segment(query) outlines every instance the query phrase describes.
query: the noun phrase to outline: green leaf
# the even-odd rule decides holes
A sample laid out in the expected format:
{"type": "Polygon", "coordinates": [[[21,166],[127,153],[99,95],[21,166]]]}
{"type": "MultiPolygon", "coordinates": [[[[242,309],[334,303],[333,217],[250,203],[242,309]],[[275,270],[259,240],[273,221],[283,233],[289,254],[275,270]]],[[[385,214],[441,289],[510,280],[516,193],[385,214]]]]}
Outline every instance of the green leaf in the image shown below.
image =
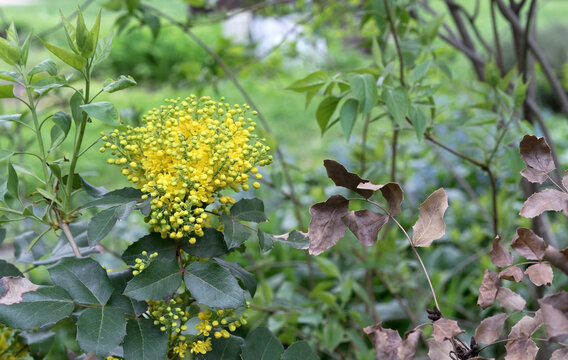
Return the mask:
{"type": "Polygon", "coordinates": [[[105,81],[103,90],[109,93],[112,93],[118,91],[137,85],[136,81],[130,76],[120,75],[119,79],[118,80],[108,79],[105,81]]]}
{"type": "Polygon", "coordinates": [[[320,88],[327,82],[329,78],[326,72],[320,70],[310,74],[304,78],[296,81],[286,88],[296,92],[301,92],[312,91],[316,91],[320,88]]]}
{"type": "Polygon", "coordinates": [[[167,333],[160,330],[158,326],[153,325],[153,321],[149,319],[138,318],[127,321],[126,334],[123,347],[125,360],[150,360],[163,359],[166,357],[168,346],[168,340],[167,333]]]}
{"type": "Polygon", "coordinates": [[[58,111],[57,113],[53,114],[52,119],[55,124],[62,130],[65,135],[67,135],[70,129],[72,120],[71,116],[67,113],[63,111],[58,111]]]}
{"type": "Polygon", "coordinates": [[[339,97],[329,96],[323,100],[319,105],[316,111],[316,119],[321,130],[321,133],[324,134],[327,129],[329,121],[335,110],[340,99],[339,97]]]}
{"type": "Polygon", "coordinates": [[[12,82],[18,81],[17,80],[20,76],[17,72],[9,71],[0,71],[0,79],[12,82]]]}
{"type": "Polygon", "coordinates": [[[108,305],[119,308],[127,315],[133,316],[139,316],[147,310],[148,304],[144,301],[138,301],[123,295],[122,294],[128,283],[134,276],[131,268],[120,271],[115,271],[108,273],[109,280],[110,280],[114,290],[113,293],[107,303],[108,305]]]}
{"type": "Polygon", "coordinates": [[[44,71],[48,73],[49,75],[53,76],[57,75],[58,72],[56,63],[52,60],[48,59],[43,61],[35,66],[28,72],[28,76],[31,76],[44,71]]]}
{"type": "MultiPolygon", "coordinates": [[[[21,272],[17,267],[12,264],[8,263],[4,260],[0,259],[0,279],[1,277],[12,276],[23,276],[21,272]]],[[[1,230],[3,230],[5,236],[5,229],[0,229],[1,230]]]]}
{"type": "Polygon", "coordinates": [[[80,107],[83,103],[83,100],[82,95],[80,92],[76,92],[71,96],[70,101],[70,105],[72,117],[74,121],[76,128],[78,128],[80,123],[81,123],[83,115],[83,113],[80,107]]]}
{"type": "Polygon", "coordinates": [[[243,289],[241,289],[237,281],[228,270],[213,262],[209,261],[200,261],[191,263],[187,268],[184,277],[185,285],[199,304],[217,308],[230,308],[235,309],[245,305],[245,294],[243,289]]]}
{"type": "Polygon", "coordinates": [[[228,262],[218,258],[213,259],[220,265],[225,268],[229,270],[234,277],[242,281],[244,286],[250,294],[253,298],[256,291],[257,285],[254,275],[250,273],[241,267],[238,263],[232,262],[228,262]]]}
{"type": "Polygon", "coordinates": [[[341,108],[340,113],[340,121],[342,129],[347,140],[349,140],[352,131],[357,118],[358,112],[357,114],[358,106],[358,101],[354,99],[348,99],[341,108]]]}
{"type": "Polygon", "coordinates": [[[309,238],[298,231],[293,229],[290,233],[278,236],[273,237],[273,241],[274,240],[292,247],[298,249],[308,249],[309,245],[309,238]]]}
{"type": "Polygon", "coordinates": [[[59,11],[61,19],[61,23],[63,24],[66,36],[67,42],[69,47],[74,53],[79,54],[79,52],[77,49],[75,42],[76,35],[76,31],[75,28],[63,14],[60,8],[59,11]]]}
{"type": "Polygon", "coordinates": [[[383,68],[382,59],[382,54],[376,38],[377,37],[373,36],[372,41],[372,55],[374,63],[381,69],[383,68]]]}
{"type": "Polygon", "coordinates": [[[221,220],[223,224],[225,242],[229,250],[238,247],[247,240],[250,236],[250,232],[244,225],[237,221],[234,221],[232,217],[227,215],[223,213],[221,216],[221,220]]]}
{"type": "Polygon", "coordinates": [[[34,89],[34,91],[41,95],[46,93],[52,89],[59,88],[67,84],[67,81],[64,75],[58,75],[56,76],[49,76],[34,82],[29,85],[34,89]]]}
{"type": "Polygon", "coordinates": [[[19,61],[20,57],[19,48],[18,50],[17,43],[15,45],[4,38],[0,37],[0,58],[9,65],[15,65],[19,61]]]}
{"type": "MultiPolygon", "coordinates": [[[[225,255],[228,251],[226,243],[225,244],[224,234],[213,228],[207,227],[203,229],[204,233],[203,237],[196,237],[196,243],[192,245],[188,241],[184,241],[183,250],[191,255],[203,258],[210,258],[225,255]]],[[[172,242],[168,238],[168,242],[172,242]]]]}
{"type": "Polygon", "coordinates": [[[242,352],[241,356],[242,360],[271,360],[280,359],[284,351],[284,348],[280,341],[272,334],[268,328],[264,327],[259,327],[249,333],[242,348],[242,352]]]}
{"type": "Polygon", "coordinates": [[[137,300],[161,300],[173,294],[181,284],[181,273],[179,265],[175,262],[169,261],[153,260],[149,266],[129,281],[124,291],[124,295],[131,297],[137,300]]]}
{"type": "Polygon", "coordinates": [[[327,259],[320,256],[312,258],[316,261],[316,262],[318,266],[324,274],[331,277],[340,278],[340,271],[336,264],[333,262],[327,259]]]}
{"type": "Polygon", "coordinates": [[[19,197],[19,183],[18,176],[12,164],[8,162],[8,170],[7,189],[8,193],[14,197],[18,199],[19,197]]]}
{"type": "Polygon", "coordinates": [[[264,205],[262,200],[255,198],[250,199],[242,199],[237,202],[231,207],[230,212],[231,216],[236,219],[246,221],[254,222],[256,223],[268,221],[268,220],[264,212],[264,205]]]}
{"type": "Polygon", "coordinates": [[[95,21],[95,23],[91,29],[87,34],[85,43],[83,47],[79,46],[81,53],[84,57],[89,58],[93,57],[96,51],[100,29],[101,11],[99,11],[98,15],[95,21]]]}
{"type": "Polygon", "coordinates": [[[141,201],[142,192],[140,190],[129,187],[124,188],[120,189],[109,192],[105,194],[99,199],[90,202],[82,206],[81,209],[89,208],[96,206],[106,206],[119,205],[127,203],[134,201],[141,201]]]}
{"type": "Polygon", "coordinates": [[[241,348],[244,343],[244,339],[232,335],[228,338],[224,338],[222,337],[218,339],[212,337],[212,350],[203,355],[202,359],[207,360],[241,360],[241,348]]]}
{"type": "Polygon", "coordinates": [[[432,63],[432,59],[430,58],[418,64],[410,73],[409,76],[409,82],[411,85],[414,84],[421,79],[422,79],[427,72],[430,67],[432,63]]]}
{"type": "Polygon", "coordinates": [[[0,322],[10,327],[20,329],[32,329],[55,323],[60,320],[69,316],[75,307],[73,300],[65,290],[57,286],[49,286],[45,287],[41,287],[35,291],[23,294],[23,301],[19,303],[10,305],[0,305],[0,322]]]}
{"type": "Polygon", "coordinates": [[[18,61],[19,65],[26,65],[27,63],[29,53],[29,49],[31,42],[32,34],[30,33],[25,39],[22,44],[20,48],[20,57],[18,61]]]}
{"type": "Polygon", "coordinates": [[[79,303],[97,305],[105,305],[113,291],[112,286],[106,272],[99,263],[92,259],[88,258],[65,258],[49,268],[51,278],[54,284],[60,286],[64,289],[79,303]]]}
{"type": "Polygon", "coordinates": [[[411,107],[409,113],[409,118],[412,123],[418,139],[420,141],[422,140],[427,127],[427,120],[426,116],[423,111],[419,108],[415,107],[411,107]]]}
{"type": "Polygon", "coordinates": [[[15,87],[11,84],[7,85],[0,85],[0,98],[14,98],[13,87],[15,87]]]}
{"type": "Polygon", "coordinates": [[[6,237],[7,232],[5,228],[0,227],[0,244],[2,244],[6,237]]]}
{"type": "Polygon", "coordinates": [[[97,198],[101,197],[110,191],[103,187],[96,187],[87,182],[83,177],[80,177],[82,187],[89,196],[97,198]]]}
{"type": "Polygon", "coordinates": [[[94,246],[100,242],[112,229],[118,220],[122,221],[129,215],[136,205],[135,201],[131,202],[107,209],[101,211],[94,216],[91,220],[88,227],[88,241],[90,246],[94,246]]]}
{"type": "Polygon", "coordinates": [[[94,57],[93,66],[95,66],[101,63],[105,60],[107,59],[110,54],[112,45],[113,34],[111,33],[97,43],[97,45],[94,57]]]}
{"type": "Polygon", "coordinates": [[[361,109],[364,114],[368,114],[375,105],[377,101],[377,89],[376,80],[374,76],[370,74],[356,74],[349,79],[353,92],[359,101],[361,105],[361,109]]]}
{"type": "Polygon", "coordinates": [[[161,26],[160,23],[160,17],[157,16],[146,12],[144,16],[144,20],[146,24],[150,29],[152,33],[154,41],[158,36],[160,31],[161,26]]]}
{"type": "Polygon", "coordinates": [[[106,306],[101,308],[90,308],[83,311],[77,319],[77,340],[82,350],[86,353],[92,353],[99,357],[103,358],[111,351],[119,345],[126,333],[126,320],[121,310],[110,306],[106,306]]]}
{"type": "Polygon", "coordinates": [[[75,37],[77,46],[82,55],[86,58],[88,58],[85,53],[85,47],[91,45],[88,42],[88,30],[85,23],[81,10],[79,6],[77,13],[76,32],[75,37]]]}
{"type": "Polygon", "coordinates": [[[41,39],[39,39],[42,44],[52,53],[64,62],[70,66],[80,71],[84,70],[87,64],[87,60],[81,56],[45,42],[41,39]]]}
{"type": "Polygon", "coordinates": [[[388,110],[391,115],[395,121],[399,126],[404,126],[405,122],[405,118],[408,111],[409,105],[409,100],[406,92],[403,87],[398,87],[393,90],[385,90],[383,94],[383,98],[386,104],[388,110]]]}
{"type": "Polygon", "coordinates": [[[82,105],[81,104],[80,108],[91,117],[99,120],[107,124],[112,125],[119,125],[118,120],[118,112],[113,104],[109,102],[96,102],[98,103],[93,103],[82,105]]]}
{"type": "Polygon", "coordinates": [[[259,242],[260,247],[262,252],[266,252],[272,249],[274,245],[272,237],[265,233],[259,229],[257,229],[257,235],[259,242]]]}
{"type": "Polygon", "coordinates": [[[1,162],[10,158],[14,153],[15,152],[0,149],[0,162],[1,162]]]}
{"type": "Polygon", "coordinates": [[[306,360],[319,360],[319,358],[314,352],[306,341],[299,341],[294,343],[289,347],[286,350],[282,355],[281,360],[295,360],[299,359],[306,360]]]}
{"type": "Polygon", "coordinates": [[[135,265],[135,259],[141,256],[142,251],[147,251],[148,255],[157,252],[158,256],[154,260],[174,261],[176,257],[177,244],[170,239],[162,239],[159,233],[151,233],[144,236],[127,248],[122,255],[122,259],[126,264],[131,266],[135,265]]]}

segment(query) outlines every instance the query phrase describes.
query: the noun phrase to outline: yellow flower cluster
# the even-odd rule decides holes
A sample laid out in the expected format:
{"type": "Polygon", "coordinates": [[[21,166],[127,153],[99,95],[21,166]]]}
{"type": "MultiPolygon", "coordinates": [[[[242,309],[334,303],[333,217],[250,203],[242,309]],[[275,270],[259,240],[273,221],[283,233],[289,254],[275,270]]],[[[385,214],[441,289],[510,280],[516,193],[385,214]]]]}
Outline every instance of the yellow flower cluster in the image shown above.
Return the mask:
{"type": "Polygon", "coordinates": [[[29,359],[31,357],[27,350],[25,350],[23,345],[17,339],[15,331],[0,324],[0,359],[5,360],[29,359]]]}
{"type": "MultiPolygon", "coordinates": [[[[257,166],[264,166],[272,163],[272,156],[268,154],[269,148],[254,133],[256,124],[248,113],[251,107],[247,105],[231,105],[222,101],[217,102],[208,97],[199,97],[192,95],[183,99],[165,99],[167,104],[149,111],[143,118],[144,126],[130,127],[124,132],[115,131],[109,135],[103,136],[104,145],[99,151],[110,149],[115,157],[108,159],[108,163],[120,166],[122,173],[145,193],[144,198],[151,197],[151,214],[147,219],[153,231],[161,233],[162,237],[181,238],[193,232],[198,236],[203,236],[203,228],[209,225],[209,215],[203,210],[217,198],[222,205],[235,203],[233,198],[219,194],[223,189],[248,190],[250,178],[261,179],[257,166]]],[[[252,185],[255,189],[261,186],[255,180],[252,185]]]]}

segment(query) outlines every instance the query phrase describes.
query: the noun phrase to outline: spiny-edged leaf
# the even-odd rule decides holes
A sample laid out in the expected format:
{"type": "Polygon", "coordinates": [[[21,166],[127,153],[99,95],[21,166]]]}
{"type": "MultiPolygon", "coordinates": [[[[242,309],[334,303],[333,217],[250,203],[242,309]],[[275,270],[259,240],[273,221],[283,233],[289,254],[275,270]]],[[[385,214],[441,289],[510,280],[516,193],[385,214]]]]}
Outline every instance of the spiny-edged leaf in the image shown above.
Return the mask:
{"type": "Polygon", "coordinates": [[[399,126],[403,126],[405,123],[405,118],[408,111],[410,103],[406,91],[403,87],[398,87],[392,90],[385,90],[383,93],[383,98],[386,104],[388,110],[390,114],[394,120],[399,126]]]}
{"type": "Polygon", "coordinates": [[[541,214],[546,211],[563,211],[568,214],[568,193],[563,192],[555,189],[546,189],[542,191],[532,194],[525,202],[519,214],[524,217],[529,218],[533,218],[541,214]]]}
{"type": "Polygon", "coordinates": [[[329,121],[335,110],[340,99],[339,97],[332,96],[328,96],[320,103],[316,111],[316,118],[317,122],[320,127],[322,134],[327,130],[329,121]]]}
{"type": "Polygon", "coordinates": [[[25,293],[37,290],[38,289],[38,285],[32,283],[31,281],[24,277],[17,277],[9,276],[0,278],[0,305],[10,305],[22,302],[23,298],[22,297],[25,293]]]}
{"type": "Polygon", "coordinates": [[[429,246],[434,240],[438,239],[444,235],[446,226],[443,217],[448,206],[447,195],[442,187],[434,192],[420,205],[418,221],[416,223],[413,227],[413,245],[416,247],[420,247],[429,246]]]}
{"type": "Polygon", "coordinates": [[[125,89],[129,87],[132,87],[137,85],[136,81],[130,76],[120,75],[120,76],[117,80],[109,79],[105,81],[104,85],[103,90],[109,93],[111,93],[125,89]]]}
{"type": "Polygon", "coordinates": [[[420,141],[422,140],[427,127],[427,120],[426,116],[422,110],[422,109],[412,106],[409,111],[409,118],[412,123],[414,129],[418,140],[420,141]]]}
{"type": "Polygon", "coordinates": [[[357,74],[349,78],[349,81],[353,92],[359,101],[361,105],[361,109],[364,114],[369,113],[376,103],[378,95],[377,90],[376,80],[374,76],[370,74],[357,74]]]}
{"type": "Polygon", "coordinates": [[[10,84],[8,85],[0,85],[0,98],[13,98],[14,96],[13,89],[14,85],[10,84]]]}
{"type": "Polygon", "coordinates": [[[91,117],[98,120],[110,125],[119,125],[118,121],[119,115],[117,110],[114,105],[110,102],[98,102],[96,103],[91,103],[79,106],[81,109],[91,117]]]}
{"type": "Polygon", "coordinates": [[[176,254],[177,244],[170,239],[163,239],[160,234],[154,232],[142,237],[127,248],[122,255],[122,259],[126,264],[131,266],[135,264],[136,258],[140,257],[142,252],[146,250],[149,255],[157,251],[158,255],[154,260],[174,261],[176,254]]]}
{"type": "Polygon", "coordinates": [[[299,359],[306,360],[319,360],[319,358],[312,349],[306,341],[297,341],[287,348],[286,350],[282,355],[281,360],[295,360],[299,359]]]}
{"type": "MultiPolygon", "coordinates": [[[[0,278],[10,276],[22,276],[21,272],[17,267],[12,264],[0,259],[0,278]]],[[[0,229],[0,230],[4,230],[5,229],[0,229]]]]}
{"type": "Polygon", "coordinates": [[[387,201],[389,209],[389,214],[392,216],[396,216],[400,214],[401,210],[401,205],[404,198],[404,194],[402,189],[398,183],[390,182],[383,185],[377,185],[370,183],[362,183],[357,186],[358,189],[363,190],[368,190],[375,191],[380,190],[382,195],[387,201]]]}
{"type": "Polygon", "coordinates": [[[504,308],[511,311],[520,311],[524,309],[526,302],[520,295],[509,289],[504,287],[500,287],[497,293],[496,298],[500,305],[504,308]]]}
{"type": "Polygon", "coordinates": [[[190,264],[186,269],[184,276],[185,286],[191,293],[198,303],[211,307],[222,308],[237,308],[245,305],[245,294],[243,289],[241,289],[236,279],[231,275],[230,271],[211,261],[198,261],[190,264]]]}
{"type": "Polygon", "coordinates": [[[489,255],[491,260],[493,264],[500,267],[504,267],[509,266],[513,264],[513,258],[511,252],[507,250],[499,244],[501,238],[498,234],[494,239],[492,244],[492,248],[489,255]]]}
{"type": "Polygon", "coordinates": [[[343,217],[342,220],[364,246],[371,246],[376,243],[378,234],[382,227],[384,225],[388,222],[389,218],[388,216],[368,210],[360,210],[356,211],[349,211],[348,214],[343,217]]]}
{"type": "Polygon", "coordinates": [[[511,266],[504,270],[499,273],[499,278],[511,281],[520,282],[524,277],[523,271],[519,268],[516,266],[511,266]]]}
{"type": "Polygon", "coordinates": [[[75,307],[73,300],[65,290],[57,286],[48,286],[46,287],[41,287],[36,291],[24,294],[23,301],[17,304],[9,305],[0,305],[0,322],[10,327],[20,329],[30,329],[37,328],[54,323],[70,315],[75,307]]]}
{"type": "Polygon", "coordinates": [[[369,183],[369,180],[361,178],[358,174],[347,171],[345,167],[337,161],[329,159],[325,159],[324,164],[328,177],[338,186],[344,187],[349,189],[359,194],[367,199],[373,195],[374,191],[366,189],[359,189],[358,185],[362,183],[369,183]]]}
{"type": "Polygon", "coordinates": [[[543,137],[539,138],[533,135],[525,135],[520,144],[520,152],[522,157],[526,164],[535,169],[547,173],[555,169],[556,167],[552,157],[550,148],[543,137]]]}
{"type": "Polygon", "coordinates": [[[41,62],[35,66],[28,72],[28,76],[31,76],[44,71],[53,76],[57,75],[57,67],[56,63],[52,60],[48,59],[41,62]]]}
{"type": "Polygon", "coordinates": [[[112,293],[113,289],[106,272],[99,263],[89,258],[65,258],[49,268],[50,275],[53,282],[67,291],[78,303],[98,305],[104,305],[107,301],[112,293]]]}
{"type": "Polygon", "coordinates": [[[131,202],[107,209],[101,211],[94,216],[89,223],[87,237],[88,235],[88,241],[90,246],[94,246],[100,242],[112,229],[118,220],[124,220],[134,208],[137,202],[133,201],[131,202]]]}
{"type": "Polygon", "coordinates": [[[528,168],[523,169],[520,174],[529,181],[533,183],[538,183],[540,184],[544,182],[548,177],[546,172],[540,171],[535,169],[531,167],[526,167],[528,168]]]}
{"type": "Polygon", "coordinates": [[[87,61],[85,58],[79,55],[43,41],[42,39],[39,39],[42,44],[52,53],[64,62],[79,71],[83,71],[86,67],[87,61]]]}
{"type": "Polygon", "coordinates": [[[555,340],[565,339],[568,335],[568,293],[565,291],[561,291],[553,295],[550,295],[538,300],[541,309],[544,322],[549,338],[554,341],[555,340]]]}
{"type": "Polygon", "coordinates": [[[237,202],[231,207],[230,212],[231,216],[236,219],[244,221],[256,222],[256,223],[268,221],[268,220],[264,212],[264,204],[262,200],[255,198],[250,199],[242,199],[237,202]]]}
{"type": "Polygon", "coordinates": [[[242,352],[241,356],[242,360],[270,360],[279,359],[284,352],[284,348],[280,341],[265,327],[258,327],[248,335],[242,348],[242,352]]]}
{"type": "Polygon", "coordinates": [[[340,110],[340,123],[344,134],[348,141],[352,131],[358,115],[358,106],[359,104],[357,100],[353,99],[348,99],[342,106],[340,110]]]}
{"type": "Polygon", "coordinates": [[[225,261],[218,258],[213,259],[220,265],[225,268],[229,270],[233,277],[242,281],[243,284],[252,297],[254,297],[257,288],[257,284],[254,275],[250,273],[240,266],[238,263],[225,261]]]}
{"type": "Polygon", "coordinates": [[[164,359],[167,353],[168,343],[167,333],[160,330],[159,326],[155,326],[151,319],[137,318],[128,320],[126,328],[126,334],[123,347],[125,360],[147,360],[164,359]]]}
{"type": "Polygon", "coordinates": [[[272,236],[273,240],[274,240],[292,247],[298,249],[308,249],[310,240],[307,234],[303,232],[296,230],[291,231],[291,232],[276,236],[272,236]]]}
{"type": "Polygon", "coordinates": [[[121,310],[110,306],[106,306],[101,308],[90,308],[83,311],[77,319],[77,340],[82,350],[86,353],[92,353],[99,357],[104,358],[107,354],[121,343],[126,333],[126,320],[121,310]]]}
{"type": "Polygon", "coordinates": [[[296,81],[286,88],[296,92],[304,92],[315,89],[316,93],[319,88],[320,88],[329,80],[328,76],[326,72],[320,70],[310,74],[304,78],[296,81]]]}
{"type": "Polygon", "coordinates": [[[541,237],[535,234],[531,229],[525,228],[518,228],[514,238],[511,243],[511,247],[520,255],[529,260],[542,260],[544,256],[546,245],[541,237]]]}
{"type": "MultiPolygon", "coordinates": [[[[204,235],[200,237],[196,237],[196,244],[191,244],[185,238],[183,242],[183,250],[191,255],[203,258],[210,258],[225,255],[228,251],[225,241],[224,234],[221,232],[213,228],[207,227],[203,229],[204,235]]],[[[172,243],[168,238],[167,242],[172,243]]]]}
{"type": "Polygon", "coordinates": [[[179,265],[175,262],[169,261],[153,260],[147,268],[142,271],[131,280],[128,283],[124,291],[124,295],[131,297],[137,300],[160,300],[169,296],[175,292],[181,284],[181,274],[179,265]]]}
{"type": "Polygon", "coordinates": [[[222,337],[218,339],[212,336],[212,350],[207,352],[205,355],[201,355],[203,360],[241,360],[242,345],[244,344],[244,339],[232,335],[228,338],[222,337]]]}
{"type": "Polygon", "coordinates": [[[309,251],[310,255],[318,255],[336,244],[339,239],[344,236],[347,226],[343,223],[342,218],[348,213],[349,201],[340,195],[334,195],[326,201],[311,206],[309,211],[312,216],[309,226],[308,236],[310,240],[309,251]]]}
{"type": "Polygon", "coordinates": [[[444,318],[439,319],[433,322],[433,336],[436,341],[442,341],[450,339],[464,332],[464,331],[459,328],[457,321],[444,318]]]}
{"type": "Polygon", "coordinates": [[[118,205],[126,203],[133,201],[141,201],[142,192],[140,190],[129,187],[124,188],[120,189],[109,192],[105,194],[99,199],[94,200],[82,206],[81,209],[83,209],[95,206],[107,206],[118,205]]]}
{"type": "Polygon", "coordinates": [[[502,313],[483,319],[476,329],[475,334],[475,338],[478,343],[485,344],[491,344],[497,340],[498,340],[502,333],[504,327],[505,321],[508,317],[506,313],[502,313]]]}
{"type": "Polygon", "coordinates": [[[552,282],[553,278],[553,271],[551,267],[548,263],[540,263],[529,266],[525,271],[525,274],[527,274],[529,278],[534,284],[538,286],[545,285],[550,286],[552,282]]]}
{"type": "Polygon", "coordinates": [[[494,303],[500,284],[498,274],[490,270],[486,269],[484,275],[482,282],[479,289],[479,293],[478,297],[477,304],[484,309],[490,306],[494,303]]]}
{"type": "Polygon", "coordinates": [[[223,224],[223,229],[225,242],[229,250],[240,246],[249,238],[251,234],[249,230],[242,224],[238,221],[235,221],[232,217],[227,215],[223,213],[221,216],[221,220],[223,224]]]}

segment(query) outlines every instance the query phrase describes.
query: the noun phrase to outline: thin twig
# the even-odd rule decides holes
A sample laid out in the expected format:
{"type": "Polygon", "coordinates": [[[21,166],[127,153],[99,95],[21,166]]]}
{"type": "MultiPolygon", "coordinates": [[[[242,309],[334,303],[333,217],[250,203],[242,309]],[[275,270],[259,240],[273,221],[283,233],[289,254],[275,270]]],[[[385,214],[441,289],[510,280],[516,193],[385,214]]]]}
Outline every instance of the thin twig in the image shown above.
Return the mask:
{"type": "Polygon", "coordinates": [[[404,74],[404,63],[401,49],[399,41],[394,22],[388,4],[388,0],[383,0],[384,5],[391,32],[393,36],[397,53],[399,59],[399,63],[400,81],[402,86],[405,87],[404,74]]]}
{"type": "Polygon", "coordinates": [[[494,39],[497,57],[496,62],[497,60],[497,65],[501,73],[501,75],[505,75],[505,70],[500,39],[497,26],[497,20],[495,14],[494,1],[492,0],[490,4],[491,19],[494,39]]]}
{"type": "Polygon", "coordinates": [[[81,254],[78,248],[73,236],[67,223],[62,221],[61,217],[57,208],[55,208],[54,211],[56,215],[58,221],[58,225],[65,235],[71,247],[76,258],[81,258],[81,254]]]}

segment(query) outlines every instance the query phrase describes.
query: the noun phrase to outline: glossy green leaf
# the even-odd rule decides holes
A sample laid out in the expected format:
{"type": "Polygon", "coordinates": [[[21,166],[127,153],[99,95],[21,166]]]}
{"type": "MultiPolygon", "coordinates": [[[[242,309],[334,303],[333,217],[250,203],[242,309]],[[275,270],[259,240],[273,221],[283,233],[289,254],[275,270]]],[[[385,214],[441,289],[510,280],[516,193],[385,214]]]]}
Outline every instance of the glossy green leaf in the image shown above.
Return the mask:
{"type": "Polygon", "coordinates": [[[138,318],[127,321],[126,334],[123,347],[125,360],[147,360],[164,359],[167,353],[168,343],[167,333],[160,330],[159,326],[153,325],[153,321],[149,319],[138,318]]]}
{"type": "Polygon", "coordinates": [[[222,337],[218,339],[212,337],[212,350],[203,355],[202,360],[241,360],[241,354],[242,350],[241,348],[244,343],[244,339],[232,335],[228,338],[224,338],[222,337]]]}
{"type": "Polygon", "coordinates": [[[245,305],[245,294],[243,289],[241,289],[237,281],[228,270],[214,262],[208,261],[199,261],[191,263],[187,268],[184,277],[185,286],[191,293],[198,303],[211,307],[220,308],[237,308],[245,305]]]}
{"type": "Polygon", "coordinates": [[[319,358],[314,352],[306,341],[298,341],[289,346],[283,354],[280,360],[295,360],[299,359],[306,360],[319,360],[319,358]]]}
{"type": "Polygon", "coordinates": [[[8,162],[8,169],[7,188],[7,192],[11,195],[16,198],[19,198],[19,183],[18,176],[12,164],[8,162]]]}
{"type": "Polygon", "coordinates": [[[415,107],[411,107],[409,113],[409,118],[412,123],[418,139],[420,141],[422,140],[427,127],[427,120],[426,116],[423,111],[419,108],[415,107]]]}
{"type": "MultiPolygon", "coordinates": [[[[1,277],[12,276],[23,276],[21,272],[17,267],[12,264],[7,262],[4,260],[0,259],[0,279],[1,277]]],[[[0,229],[4,231],[5,234],[5,229],[0,229]]]]}
{"type": "Polygon", "coordinates": [[[256,223],[268,221],[268,220],[264,212],[264,204],[262,200],[255,198],[250,199],[242,199],[237,202],[231,207],[230,212],[231,216],[236,219],[245,221],[256,222],[256,223]]]}
{"type": "Polygon", "coordinates": [[[271,360],[280,359],[280,358],[284,352],[284,348],[280,341],[273,335],[267,327],[259,327],[249,333],[242,348],[242,352],[241,356],[242,360],[271,360]]]}
{"type": "Polygon", "coordinates": [[[383,94],[383,98],[387,106],[387,108],[392,117],[399,126],[404,126],[405,122],[406,115],[408,111],[409,105],[409,100],[406,92],[403,87],[398,87],[392,90],[385,90],[383,94]]]}
{"type": "Polygon", "coordinates": [[[96,187],[87,182],[83,177],[80,177],[81,182],[83,190],[90,196],[95,198],[99,198],[109,192],[106,188],[102,187],[96,187]]]}
{"type": "Polygon", "coordinates": [[[13,90],[14,86],[11,84],[7,85],[0,85],[0,98],[14,98],[14,95],[13,90]]]}
{"type": "Polygon", "coordinates": [[[23,295],[23,301],[19,303],[10,305],[0,305],[0,322],[5,324],[10,327],[20,329],[32,329],[55,323],[60,320],[69,316],[75,307],[73,300],[65,290],[57,286],[41,287],[33,292],[28,292],[23,295]]]}
{"type": "Polygon", "coordinates": [[[124,295],[131,297],[137,300],[161,300],[173,294],[181,284],[181,273],[180,268],[177,262],[168,261],[154,260],[149,266],[129,281],[124,291],[124,295]]]}
{"type": "Polygon", "coordinates": [[[78,71],[82,71],[86,68],[87,61],[84,57],[68,51],[43,41],[42,39],[39,39],[42,44],[52,53],[64,62],[70,66],[78,70],[78,71]]]}
{"type": "Polygon", "coordinates": [[[241,281],[248,292],[250,293],[251,297],[254,297],[256,291],[257,285],[254,275],[250,273],[240,266],[238,263],[225,261],[218,258],[213,259],[220,265],[225,268],[229,270],[232,275],[237,279],[241,281]]]}
{"type": "Polygon", "coordinates": [[[93,103],[82,105],[81,104],[80,108],[91,117],[98,120],[110,125],[119,125],[118,120],[119,116],[117,110],[113,104],[109,102],[96,102],[98,103],[93,103]]]}
{"type": "Polygon", "coordinates": [[[134,201],[141,201],[142,192],[140,190],[129,187],[127,187],[120,189],[116,190],[106,193],[99,199],[94,200],[86,204],[81,207],[83,209],[92,207],[97,206],[108,206],[119,205],[127,203],[134,201]]]}
{"type": "Polygon", "coordinates": [[[109,93],[111,93],[125,89],[129,87],[135,86],[137,84],[135,80],[130,76],[120,75],[121,76],[117,80],[109,79],[105,81],[104,85],[103,90],[109,93]]]}
{"type": "Polygon", "coordinates": [[[310,74],[304,78],[296,81],[286,88],[296,92],[304,92],[315,89],[316,92],[322,86],[327,82],[329,78],[326,72],[320,70],[310,74]]]}
{"type": "Polygon", "coordinates": [[[340,99],[341,98],[333,96],[329,96],[323,100],[319,105],[316,111],[316,119],[319,126],[322,134],[327,130],[329,121],[335,110],[340,99]]]}
{"type": "Polygon", "coordinates": [[[135,201],[123,204],[103,210],[96,214],[90,221],[88,229],[88,240],[90,246],[94,246],[104,238],[112,229],[118,220],[122,221],[129,215],[136,205],[135,201]]]}
{"type": "Polygon", "coordinates": [[[131,266],[135,264],[135,259],[141,256],[142,251],[147,251],[148,255],[157,252],[158,256],[154,260],[174,261],[176,254],[177,244],[170,239],[163,239],[159,233],[151,233],[144,236],[127,248],[122,255],[122,260],[127,264],[131,266]]]}
{"type": "Polygon", "coordinates": [[[111,351],[119,345],[126,333],[126,320],[121,310],[110,306],[106,306],[101,308],[89,308],[83,311],[79,316],[77,320],[77,340],[82,350],[86,353],[92,353],[99,357],[103,358],[111,351]]]}
{"type": "Polygon", "coordinates": [[[351,134],[358,115],[358,101],[354,99],[348,99],[342,106],[340,112],[340,123],[345,137],[349,140],[351,134]]]}
{"type": "Polygon", "coordinates": [[[374,76],[370,74],[356,74],[349,79],[353,92],[359,101],[361,105],[361,109],[364,114],[369,113],[376,103],[378,98],[376,80],[374,76]]]}
{"type": "Polygon", "coordinates": [[[112,294],[113,290],[112,286],[106,272],[99,263],[89,258],[65,258],[49,268],[51,278],[54,284],[60,286],[68,292],[78,303],[98,305],[104,305],[112,294]]]}
{"type": "Polygon", "coordinates": [[[223,224],[223,229],[225,242],[229,250],[238,247],[244,243],[250,236],[250,232],[244,225],[237,221],[234,221],[232,217],[225,214],[221,214],[221,220],[223,224]]]}
{"type": "Polygon", "coordinates": [[[131,269],[129,268],[119,271],[114,271],[107,274],[114,290],[110,298],[107,303],[109,305],[121,309],[124,314],[132,316],[139,316],[147,310],[148,304],[144,301],[135,300],[122,294],[128,283],[134,276],[131,269]]]}
{"type": "Polygon", "coordinates": [[[274,245],[273,237],[265,233],[259,229],[257,229],[257,235],[259,242],[260,247],[262,252],[266,252],[272,249],[274,245]]]}
{"type": "Polygon", "coordinates": [[[28,72],[28,76],[31,76],[44,71],[48,73],[49,75],[53,76],[57,75],[58,72],[56,63],[52,60],[51,59],[47,59],[36,65],[28,72]]]}
{"type": "MultiPolygon", "coordinates": [[[[225,244],[224,234],[213,228],[207,227],[203,229],[204,233],[203,237],[196,237],[196,244],[190,244],[186,239],[183,243],[183,250],[191,255],[203,258],[210,258],[225,255],[228,251],[226,243],[225,244]]],[[[168,238],[168,242],[172,242],[168,238]]]]}

